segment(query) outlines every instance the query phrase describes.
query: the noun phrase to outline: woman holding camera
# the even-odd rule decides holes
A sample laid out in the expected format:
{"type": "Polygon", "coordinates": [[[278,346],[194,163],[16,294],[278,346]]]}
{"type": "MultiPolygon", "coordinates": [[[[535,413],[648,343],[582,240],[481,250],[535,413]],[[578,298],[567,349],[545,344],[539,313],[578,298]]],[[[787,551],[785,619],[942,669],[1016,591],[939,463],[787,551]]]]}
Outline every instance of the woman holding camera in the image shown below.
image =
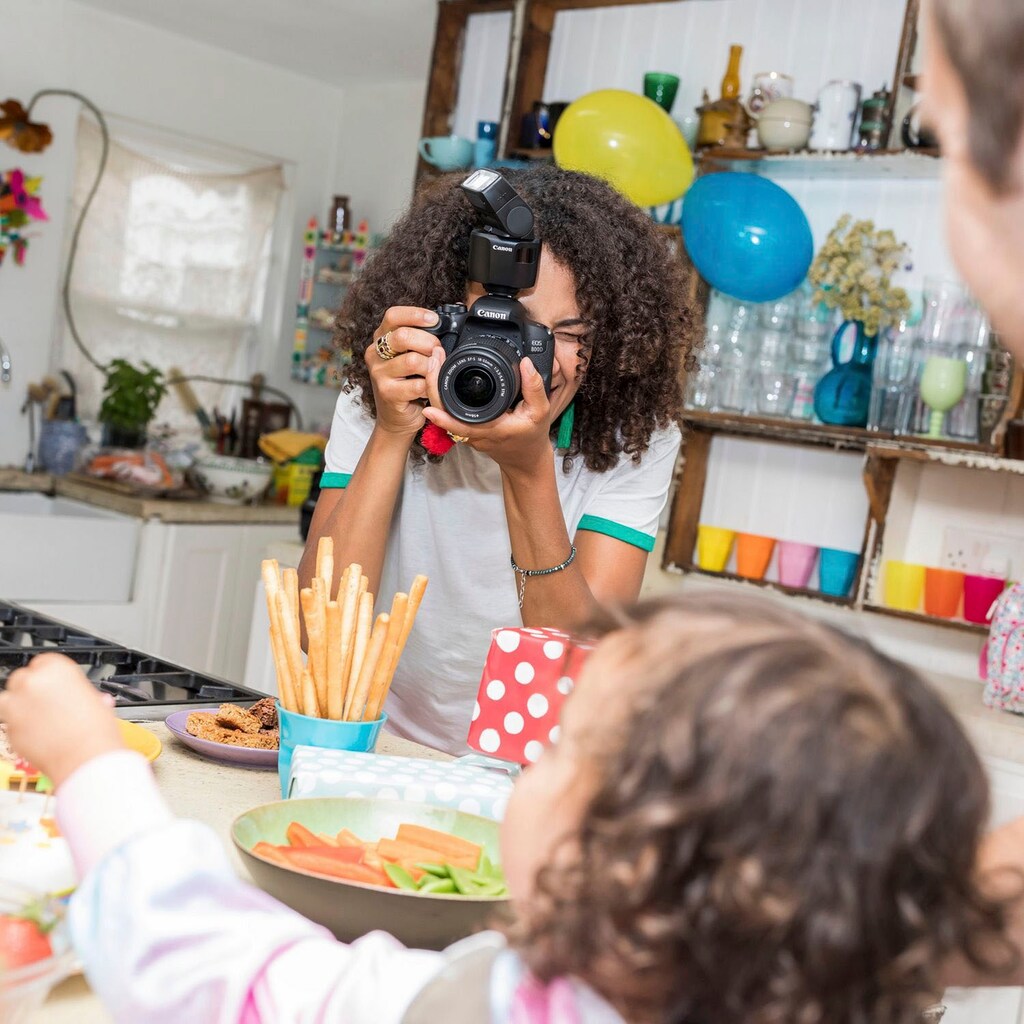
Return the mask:
{"type": "Polygon", "coordinates": [[[485,290],[467,279],[470,234],[479,223],[455,176],[441,178],[424,187],[347,295],[338,319],[338,343],[353,352],[350,385],[338,401],[326,454],[326,467],[299,574],[304,587],[312,574],[319,537],[334,537],[335,565],[361,564],[374,594],[404,590],[417,573],[431,581],[395,677],[387,709],[398,734],[450,752],[462,752],[491,629],[509,625],[572,627],[591,612],[596,601],[625,602],[637,597],[672,478],[680,439],[681,373],[692,349],[684,270],[648,216],[601,181],[547,166],[504,174],[532,210],[542,247],[535,285],[517,294],[531,319],[551,328],[556,346],[549,393],[529,357],[520,362],[522,400],[489,424],[470,425],[452,417],[440,404],[436,378],[446,355],[429,328],[437,323],[436,307],[461,300],[470,306],[485,290]],[[458,442],[443,457],[428,455],[420,442],[429,423],[458,442]]]}

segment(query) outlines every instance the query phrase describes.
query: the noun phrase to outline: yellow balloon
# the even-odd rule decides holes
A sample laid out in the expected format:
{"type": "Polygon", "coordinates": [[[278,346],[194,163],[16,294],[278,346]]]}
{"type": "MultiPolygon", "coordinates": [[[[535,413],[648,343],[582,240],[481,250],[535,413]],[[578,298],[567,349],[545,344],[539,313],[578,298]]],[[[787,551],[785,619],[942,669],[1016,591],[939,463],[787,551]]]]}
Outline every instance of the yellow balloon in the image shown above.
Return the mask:
{"type": "Polygon", "coordinates": [[[554,159],[560,167],[586,172],[604,179],[641,207],[656,206],[673,201],[685,193],[694,178],[693,158],[678,127],[658,104],[644,96],[623,90],[605,89],[586,94],[569,105],[557,121],[553,142],[554,159]]]}

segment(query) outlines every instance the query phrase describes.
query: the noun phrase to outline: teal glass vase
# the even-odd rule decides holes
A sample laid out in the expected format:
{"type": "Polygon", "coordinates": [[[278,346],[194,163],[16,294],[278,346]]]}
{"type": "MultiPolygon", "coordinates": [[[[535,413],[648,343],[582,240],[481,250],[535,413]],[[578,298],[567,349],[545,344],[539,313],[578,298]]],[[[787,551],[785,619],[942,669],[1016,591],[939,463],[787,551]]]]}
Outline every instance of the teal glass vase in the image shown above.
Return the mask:
{"type": "Polygon", "coordinates": [[[877,349],[877,335],[867,335],[862,322],[849,320],[841,324],[834,335],[831,348],[833,368],[824,375],[814,389],[814,411],[820,421],[832,425],[865,427],[868,419],[872,382],[873,365],[877,349]],[[842,362],[840,356],[845,333],[851,328],[855,328],[856,333],[851,354],[848,360],[842,362]]]}

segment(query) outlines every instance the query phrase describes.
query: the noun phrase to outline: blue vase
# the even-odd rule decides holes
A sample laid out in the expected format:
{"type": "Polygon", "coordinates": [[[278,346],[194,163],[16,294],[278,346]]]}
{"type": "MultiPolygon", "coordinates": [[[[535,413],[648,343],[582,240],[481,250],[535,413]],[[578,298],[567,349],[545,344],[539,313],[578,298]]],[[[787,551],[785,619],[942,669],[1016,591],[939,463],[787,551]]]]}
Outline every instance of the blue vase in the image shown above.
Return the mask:
{"type": "Polygon", "coordinates": [[[834,335],[831,348],[833,367],[816,385],[814,393],[814,412],[823,423],[835,425],[863,427],[867,424],[872,384],[872,372],[877,346],[877,335],[868,336],[861,322],[848,320],[841,324],[834,335]],[[840,362],[840,350],[844,334],[851,326],[857,330],[851,357],[845,362],[840,362]]]}

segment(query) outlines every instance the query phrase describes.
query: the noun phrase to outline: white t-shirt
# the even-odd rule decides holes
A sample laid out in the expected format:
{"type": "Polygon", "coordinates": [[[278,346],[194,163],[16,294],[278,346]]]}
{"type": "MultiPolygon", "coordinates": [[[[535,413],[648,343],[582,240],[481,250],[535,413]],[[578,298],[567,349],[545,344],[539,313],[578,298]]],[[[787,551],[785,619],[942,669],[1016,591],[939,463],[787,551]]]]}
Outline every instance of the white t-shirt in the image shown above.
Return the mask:
{"type": "MultiPolygon", "coordinates": [[[[378,596],[378,612],[388,610],[394,592],[407,591],[417,573],[430,577],[426,593],[396,672],[386,707],[393,731],[412,740],[456,754],[465,752],[472,710],[493,628],[522,625],[498,464],[467,445],[455,445],[439,463],[408,461],[391,525],[378,596]]],[[[561,505],[570,539],[581,529],[604,533],[650,552],[672,478],[681,436],[675,426],[655,433],[639,465],[625,455],[606,473],[594,473],[577,456],[569,473],[562,471],[562,452],[552,451],[561,505]]],[[[324,489],[347,486],[375,425],[356,390],[339,396],[325,457],[324,489]]]]}

